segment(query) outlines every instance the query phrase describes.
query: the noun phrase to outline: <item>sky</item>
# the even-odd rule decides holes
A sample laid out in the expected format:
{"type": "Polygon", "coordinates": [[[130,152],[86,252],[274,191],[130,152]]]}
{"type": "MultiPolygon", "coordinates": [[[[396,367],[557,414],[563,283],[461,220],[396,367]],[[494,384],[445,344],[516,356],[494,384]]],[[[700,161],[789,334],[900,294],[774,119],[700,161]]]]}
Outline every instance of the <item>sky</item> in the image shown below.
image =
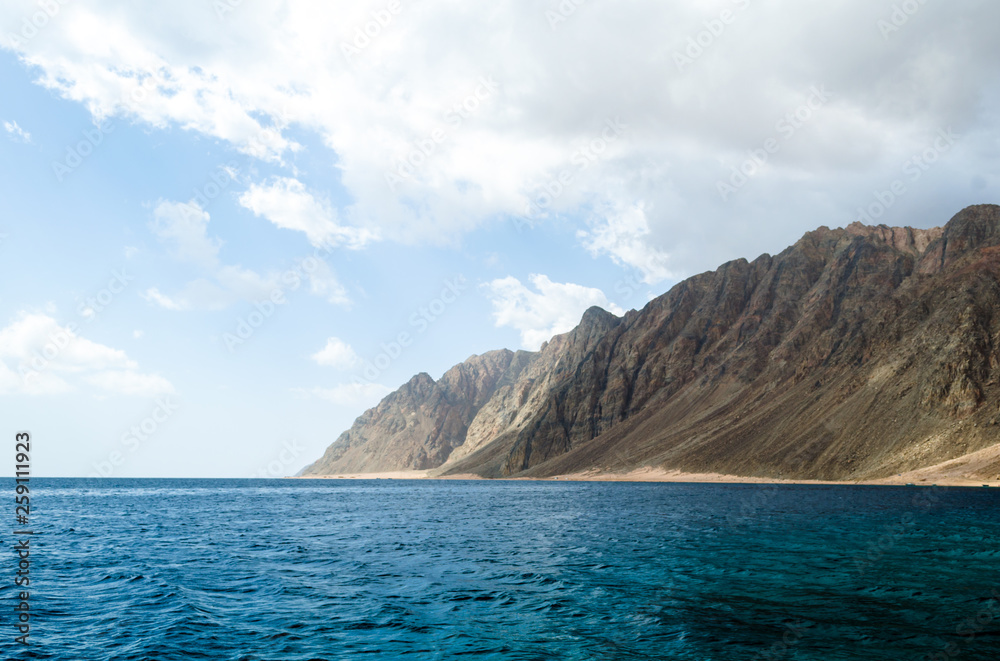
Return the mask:
{"type": "MultiPolygon", "coordinates": [[[[835,3],[782,0],[458,2],[442,1],[178,0],[168,3],[49,0],[7,0],[0,5],[0,409],[4,435],[31,432],[33,475],[79,477],[282,477],[313,461],[365,410],[420,371],[436,378],[469,356],[500,348],[535,350],[552,335],[570,330],[592,304],[619,314],[642,306],[683,279],[731,260],[779,252],[813,228],[863,223],[937,227],[969,204],[996,203],[1000,197],[999,4],[982,0],[844,0],[835,3]]],[[[0,473],[13,474],[13,456],[0,473]]]]}

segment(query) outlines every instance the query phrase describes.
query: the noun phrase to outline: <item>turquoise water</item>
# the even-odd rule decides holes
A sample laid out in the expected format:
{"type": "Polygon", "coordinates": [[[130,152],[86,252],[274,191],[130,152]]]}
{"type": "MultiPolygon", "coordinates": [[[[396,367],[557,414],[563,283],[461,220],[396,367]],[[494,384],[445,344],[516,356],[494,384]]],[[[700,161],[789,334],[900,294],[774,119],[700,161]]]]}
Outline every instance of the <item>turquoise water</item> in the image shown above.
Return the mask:
{"type": "MultiPolygon", "coordinates": [[[[35,480],[33,486],[32,614],[31,656],[14,644],[13,607],[0,609],[0,658],[79,659],[453,659],[799,659],[1000,659],[1000,518],[1000,490],[860,487],[515,482],[174,480],[35,480]]],[[[0,561],[1,602],[13,606],[15,557],[7,552],[0,561]]],[[[13,480],[4,480],[1,487],[13,496],[13,480]]],[[[10,547],[9,526],[3,525],[5,547],[10,547]]]]}

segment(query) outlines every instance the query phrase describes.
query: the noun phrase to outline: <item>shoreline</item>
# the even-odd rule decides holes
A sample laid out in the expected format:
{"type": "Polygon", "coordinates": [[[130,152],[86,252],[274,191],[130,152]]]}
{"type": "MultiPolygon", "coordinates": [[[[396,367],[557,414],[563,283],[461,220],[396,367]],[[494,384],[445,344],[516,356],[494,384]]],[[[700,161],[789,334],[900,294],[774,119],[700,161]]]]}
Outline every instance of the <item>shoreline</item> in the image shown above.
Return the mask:
{"type": "Polygon", "coordinates": [[[298,476],[288,479],[356,480],[418,480],[549,481],[572,482],[626,482],[712,484],[762,484],[873,486],[898,486],[983,487],[1000,488],[1000,479],[986,479],[942,474],[932,475],[925,473],[923,469],[885,478],[865,480],[815,480],[736,476],[716,473],[692,473],[674,470],[644,468],[622,473],[599,472],[595,470],[549,477],[486,478],[473,474],[434,476],[427,470],[397,471],[373,473],[345,473],[328,475],[298,476]]]}
{"type": "Polygon", "coordinates": [[[406,480],[413,479],[446,480],[495,480],[638,482],[735,484],[770,484],[900,486],[983,487],[1000,488],[1000,443],[975,452],[936,464],[882,478],[855,480],[818,480],[736,476],[717,473],[695,473],[661,468],[647,467],[619,473],[603,472],[596,469],[542,478],[521,477],[503,478],[486,478],[473,474],[462,474],[443,476],[430,475],[433,470],[411,470],[369,473],[344,473],[325,475],[293,477],[289,479],[341,479],[345,480],[372,479],[406,480]]]}

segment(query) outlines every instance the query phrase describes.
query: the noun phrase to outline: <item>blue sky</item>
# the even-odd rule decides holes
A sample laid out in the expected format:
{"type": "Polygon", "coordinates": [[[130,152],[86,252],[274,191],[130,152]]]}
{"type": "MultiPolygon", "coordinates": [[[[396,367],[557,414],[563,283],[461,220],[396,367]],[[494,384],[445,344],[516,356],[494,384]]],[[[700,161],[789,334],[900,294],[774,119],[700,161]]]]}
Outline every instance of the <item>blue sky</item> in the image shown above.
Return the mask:
{"type": "Polygon", "coordinates": [[[108,3],[24,2],[3,3],[0,25],[0,409],[8,435],[25,428],[35,434],[34,473],[55,476],[240,476],[291,474],[316,457],[366,408],[421,370],[435,378],[470,355],[502,347],[534,349],[550,336],[570,329],[591,304],[619,313],[642,305],[685,277],[732,259],[779,251],[816,226],[846,226],[866,213],[889,225],[939,226],[964,205],[997,201],[997,43],[991,32],[999,10],[985,2],[914,5],[901,15],[891,2],[847,2],[819,9],[785,2],[633,3],[498,3],[487,12],[445,3],[178,2],[152,11],[108,3]],[[392,345],[403,332],[410,342],[397,353],[392,345]]]}

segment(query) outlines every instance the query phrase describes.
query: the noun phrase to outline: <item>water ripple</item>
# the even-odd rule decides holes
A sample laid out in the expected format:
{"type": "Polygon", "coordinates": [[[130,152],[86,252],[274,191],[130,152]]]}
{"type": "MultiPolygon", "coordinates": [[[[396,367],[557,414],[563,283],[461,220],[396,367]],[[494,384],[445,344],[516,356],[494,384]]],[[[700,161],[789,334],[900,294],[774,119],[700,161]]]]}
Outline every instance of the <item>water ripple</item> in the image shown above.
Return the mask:
{"type": "MultiPolygon", "coordinates": [[[[936,504],[914,507],[913,491],[899,488],[761,487],[750,485],[687,485],[495,482],[116,480],[39,480],[33,503],[39,533],[32,551],[33,656],[19,656],[9,629],[0,640],[0,657],[51,659],[216,659],[242,661],[368,658],[449,659],[467,655],[487,659],[925,659],[949,649],[964,660],[995,660],[1000,630],[1000,491],[947,489],[936,504]],[[973,636],[961,627],[979,621],[973,636]]],[[[0,583],[0,599],[9,604],[14,587],[0,583]]]]}

